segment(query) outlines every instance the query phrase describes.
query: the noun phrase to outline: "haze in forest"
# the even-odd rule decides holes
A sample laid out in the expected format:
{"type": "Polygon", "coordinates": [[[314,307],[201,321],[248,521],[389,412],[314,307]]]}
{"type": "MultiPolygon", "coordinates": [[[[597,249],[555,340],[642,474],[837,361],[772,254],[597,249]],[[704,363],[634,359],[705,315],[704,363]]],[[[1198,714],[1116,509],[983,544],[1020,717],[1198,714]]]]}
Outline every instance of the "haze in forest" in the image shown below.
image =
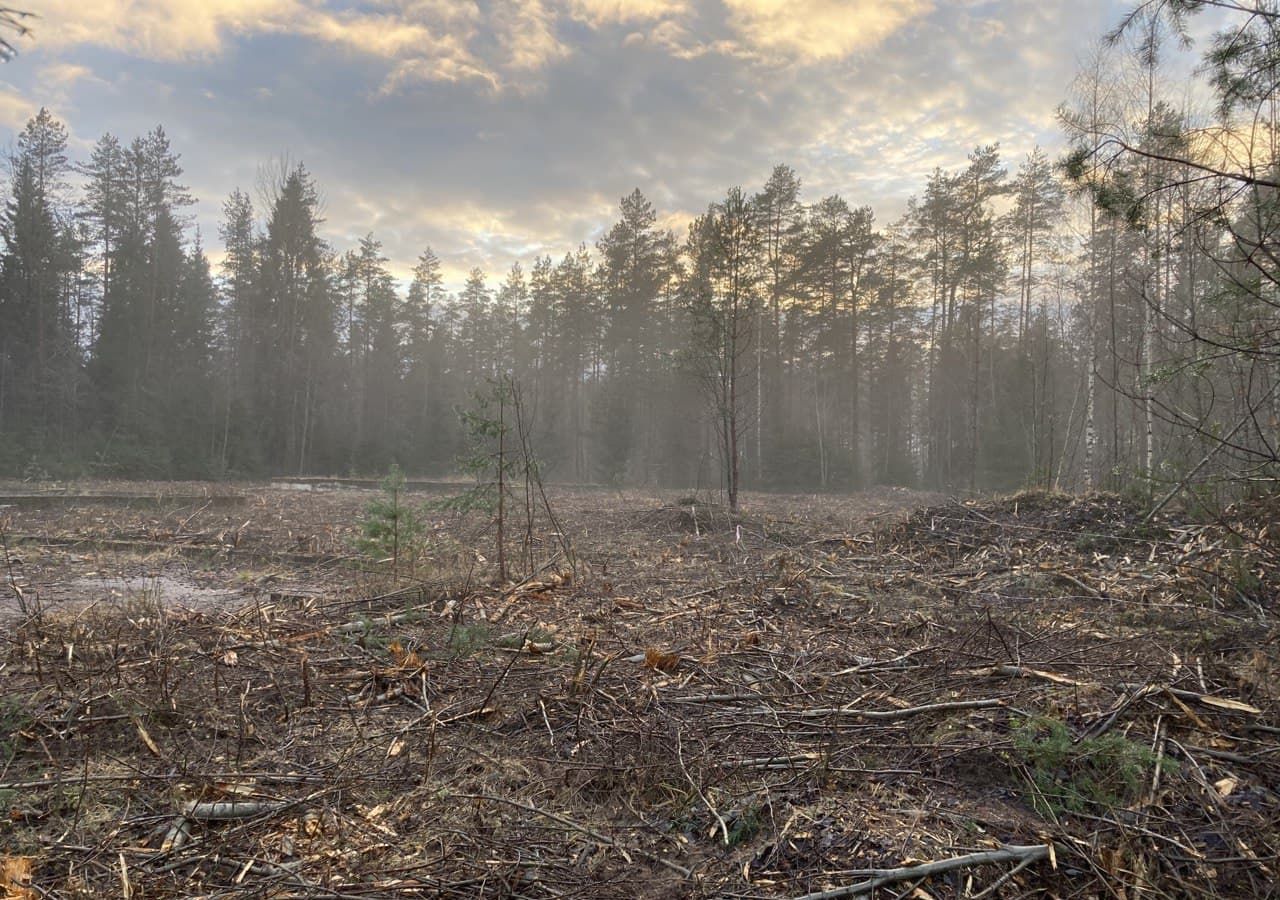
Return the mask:
{"type": "Polygon", "coordinates": [[[247,478],[281,474],[457,473],[460,459],[509,427],[501,411],[519,399],[523,434],[549,477],[571,482],[721,489],[736,508],[740,489],[845,491],[883,483],[969,491],[1019,488],[1226,491],[1273,479],[1280,424],[1273,263],[1277,110],[1270,72],[1280,16],[1269,4],[1170,0],[1117,4],[610,0],[474,4],[392,2],[342,7],[289,0],[225,0],[213,4],[44,5],[33,34],[16,37],[3,109],[15,134],[0,236],[0,467],[8,472],[247,478]]]}

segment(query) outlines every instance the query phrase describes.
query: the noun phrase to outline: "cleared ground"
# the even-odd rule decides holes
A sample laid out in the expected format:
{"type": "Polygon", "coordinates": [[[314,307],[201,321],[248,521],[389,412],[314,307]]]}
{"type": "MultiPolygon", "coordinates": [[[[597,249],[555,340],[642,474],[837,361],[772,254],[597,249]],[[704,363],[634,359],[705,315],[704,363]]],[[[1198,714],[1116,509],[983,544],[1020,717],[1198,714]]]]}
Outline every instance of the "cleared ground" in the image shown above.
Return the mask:
{"type": "MultiPolygon", "coordinates": [[[[749,495],[737,519],[705,499],[624,491],[554,489],[531,534],[513,528],[512,556],[526,546],[538,571],[513,583],[495,583],[492,525],[481,517],[429,512],[425,556],[411,574],[356,555],[350,547],[374,490],[191,484],[99,483],[71,486],[0,484],[0,618],[7,645],[0,667],[0,837],[7,863],[0,879],[16,896],[708,896],[787,897],[835,889],[875,896],[1268,896],[1280,865],[1280,647],[1274,618],[1279,565],[1273,509],[1255,505],[1212,527],[1142,519],[1121,499],[1031,495],[971,504],[895,489],[839,498],[749,495]],[[877,888],[877,873],[1013,846],[996,860],[902,873],[877,888]]],[[[442,491],[406,495],[417,506],[442,491]]]]}

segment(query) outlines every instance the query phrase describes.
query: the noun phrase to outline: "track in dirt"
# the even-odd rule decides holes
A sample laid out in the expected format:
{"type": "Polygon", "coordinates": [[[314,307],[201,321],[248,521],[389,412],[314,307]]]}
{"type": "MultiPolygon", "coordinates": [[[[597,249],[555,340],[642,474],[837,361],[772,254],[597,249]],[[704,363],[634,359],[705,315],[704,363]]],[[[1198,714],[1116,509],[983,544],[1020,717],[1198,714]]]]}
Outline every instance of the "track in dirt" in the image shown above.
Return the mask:
{"type": "Polygon", "coordinates": [[[576,550],[576,572],[551,552],[554,535],[535,535],[547,567],[518,585],[491,584],[488,522],[430,513],[424,577],[393,579],[349,550],[369,490],[303,491],[200,485],[94,485],[97,491],[175,497],[169,504],[54,503],[1,510],[9,545],[4,764],[5,853],[31,858],[35,887],[58,896],[189,896],[790,896],[860,885],[894,869],[891,896],[916,886],[930,896],[1090,896],[1140,891],[1207,896],[1259,896],[1276,880],[1280,717],[1275,610],[1277,548],[1256,509],[1212,528],[1163,519],[1150,527],[1122,500],[1031,495],[978,504],[894,490],[837,498],[749,495],[739,517],[704,500],[626,491],[553,491],[551,500],[576,550]],[[1006,846],[1053,848],[1053,854],[972,856],[1006,846]],[[936,861],[938,870],[900,871],[912,861],[936,861]]]}

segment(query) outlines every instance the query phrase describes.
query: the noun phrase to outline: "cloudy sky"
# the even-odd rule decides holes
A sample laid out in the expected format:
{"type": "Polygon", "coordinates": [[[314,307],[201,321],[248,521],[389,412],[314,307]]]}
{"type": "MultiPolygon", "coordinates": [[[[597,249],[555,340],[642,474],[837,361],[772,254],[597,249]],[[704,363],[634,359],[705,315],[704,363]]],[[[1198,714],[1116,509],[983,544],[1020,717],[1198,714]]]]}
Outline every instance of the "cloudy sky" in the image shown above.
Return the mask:
{"type": "Polygon", "coordinates": [[[433,246],[454,283],[474,264],[497,276],[512,262],[594,241],[613,218],[619,197],[638,186],[675,227],[736,184],[756,190],[777,161],[795,167],[811,200],[833,191],[876,208],[880,221],[895,217],[934,166],[956,167],[975,144],[998,141],[1012,162],[1038,143],[1053,151],[1063,144],[1053,115],[1084,55],[1131,4],[1123,0],[310,0],[27,0],[19,5],[40,15],[18,58],[0,69],[0,141],[8,141],[37,107],[47,105],[68,124],[78,158],[106,130],[126,139],[162,123],[182,157],[188,183],[200,199],[196,219],[212,244],[223,197],[236,186],[252,191],[264,163],[282,159],[306,162],[325,199],[326,236],[340,249],[373,231],[402,276],[423,247],[433,246]]]}

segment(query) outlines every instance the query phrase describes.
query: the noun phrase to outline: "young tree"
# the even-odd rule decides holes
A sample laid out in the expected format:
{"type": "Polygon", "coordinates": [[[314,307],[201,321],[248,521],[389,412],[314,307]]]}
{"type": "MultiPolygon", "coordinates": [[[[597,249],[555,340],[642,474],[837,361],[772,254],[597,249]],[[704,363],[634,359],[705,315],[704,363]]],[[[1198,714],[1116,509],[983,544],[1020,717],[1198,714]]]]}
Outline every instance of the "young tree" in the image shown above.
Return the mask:
{"type": "Polygon", "coordinates": [[[687,357],[691,370],[704,391],[710,408],[722,465],[723,483],[731,510],[737,512],[739,505],[741,441],[749,423],[744,387],[750,376],[749,360],[753,357],[754,326],[759,298],[759,232],[750,206],[741,189],[735,188],[691,225],[685,251],[690,263],[684,290],[684,301],[693,327],[687,357]]]}

